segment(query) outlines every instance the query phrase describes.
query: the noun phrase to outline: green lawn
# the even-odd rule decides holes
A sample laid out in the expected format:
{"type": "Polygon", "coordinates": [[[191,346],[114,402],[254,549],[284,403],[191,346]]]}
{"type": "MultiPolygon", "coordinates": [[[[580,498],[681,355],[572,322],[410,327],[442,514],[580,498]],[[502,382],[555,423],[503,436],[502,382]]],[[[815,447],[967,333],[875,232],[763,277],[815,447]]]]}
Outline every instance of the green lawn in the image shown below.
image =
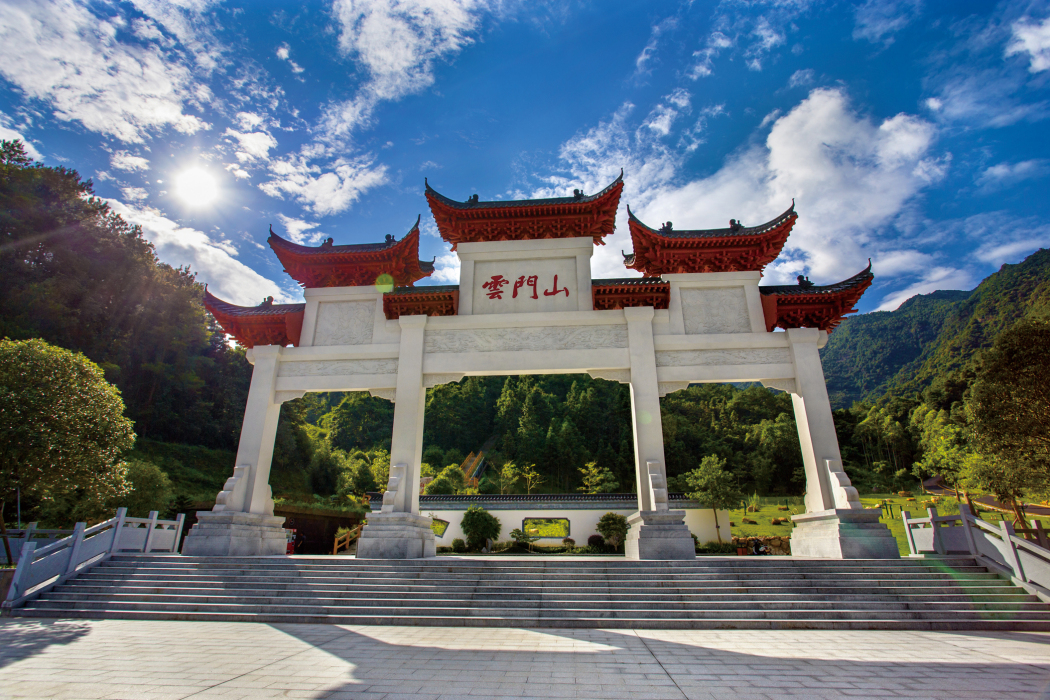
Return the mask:
{"type": "MultiPolygon", "coordinates": [[[[790,534],[792,529],[791,523],[774,526],[770,521],[775,517],[788,517],[805,511],[800,498],[762,498],[758,511],[745,514],[742,507],[730,511],[730,519],[733,524],[731,531],[733,536],[744,537],[782,536],[790,534]],[[743,524],[744,517],[754,520],[757,524],[743,524]],[[780,506],[787,506],[788,510],[781,510],[780,506]]],[[[887,525],[897,541],[899,550],[902,555],[909,555],[909,551],[900,514],[902,510],[910,512],[914,518],[924,516],[931,496],[916,494],[910,499],[893,494],[869,494],[861,496],[861,503],[868,508],[879,506],[885,501],[892,507],[892,517],[888,517],[889,508],[884,509],[881,521],[887,525]]],[[[999,514],[982,514],[985,519],[999,520],[999,514]]]]}

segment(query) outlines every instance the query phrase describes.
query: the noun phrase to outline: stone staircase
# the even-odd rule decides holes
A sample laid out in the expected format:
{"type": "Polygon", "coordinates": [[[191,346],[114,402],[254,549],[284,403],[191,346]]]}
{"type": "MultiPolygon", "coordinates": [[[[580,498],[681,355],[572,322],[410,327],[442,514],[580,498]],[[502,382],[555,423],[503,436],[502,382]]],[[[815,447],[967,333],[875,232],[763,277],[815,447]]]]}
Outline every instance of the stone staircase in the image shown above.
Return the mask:
{"type": "Polygon", "coordinates": [[[702,557],[693,562],[641,562],[609,559],[579,560],[438,558],[412,561],[382,561],[332,557],[254,558],[118,555],[13,612],[13,616],[409,625],[546,627],[736,629],[777,628],[935,630],[1050,630],[1050,606],[967,558],[931,560],[806,560],[783,557],[702,557]]]}

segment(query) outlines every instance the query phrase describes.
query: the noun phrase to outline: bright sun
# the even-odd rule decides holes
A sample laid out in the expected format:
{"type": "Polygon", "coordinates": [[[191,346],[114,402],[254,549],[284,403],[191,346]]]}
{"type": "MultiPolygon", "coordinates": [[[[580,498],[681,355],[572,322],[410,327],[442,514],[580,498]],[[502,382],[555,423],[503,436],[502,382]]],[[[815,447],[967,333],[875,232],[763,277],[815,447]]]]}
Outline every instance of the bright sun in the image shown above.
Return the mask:
{"type": "Polygon", "coordinates": [[[192,168],[179,174],[175,179],[175,189],[178,196],[186,203],[192,206],[201,206],[209,204],[215,200],[219,193],[216,179],[205,170],[198,168],[192,168]]]}

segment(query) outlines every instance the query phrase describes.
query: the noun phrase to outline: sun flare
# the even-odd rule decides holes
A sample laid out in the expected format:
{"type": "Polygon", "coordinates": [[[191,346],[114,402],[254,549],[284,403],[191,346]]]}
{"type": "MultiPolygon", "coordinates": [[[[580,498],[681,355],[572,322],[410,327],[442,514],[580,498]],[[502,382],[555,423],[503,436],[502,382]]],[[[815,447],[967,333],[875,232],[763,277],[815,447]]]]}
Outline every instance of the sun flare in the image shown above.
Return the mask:
{"type": "Polygon", "coordinates": [[[217,179],[205,170],[200,168],[191,168],[177,175],[175,179],[175,190],[178,196],[187,204],[194,206],[201,206],[209,204],[217,199],[219,192],[217,179]]]}

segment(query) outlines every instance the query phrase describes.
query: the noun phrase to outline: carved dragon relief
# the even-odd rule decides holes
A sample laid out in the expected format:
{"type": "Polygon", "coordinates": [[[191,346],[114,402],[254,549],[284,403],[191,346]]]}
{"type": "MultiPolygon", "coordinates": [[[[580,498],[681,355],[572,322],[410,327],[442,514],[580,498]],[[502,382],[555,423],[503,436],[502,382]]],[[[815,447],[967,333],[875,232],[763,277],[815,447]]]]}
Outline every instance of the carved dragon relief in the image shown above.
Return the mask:
{"type": "Polygon", "coordinates": [[[595,326],[529,327],[498,329],[446,330],[426,331],[425,352],[431,353],[493,352],[502,351],[544,351],[578,349],[626,348],[628,344],[627,328],[623,325],[599,325],[595,326]]]}
{"type": "Polygon", "coordinates": [[[278,370],[278,377],[332,376],[339,375],[374,374],[396,374],[398,370],[398,359],[382,359],[380,360],[347,360],[303,362],[282,362],[278,370]]]}
{"type": "Polygon", "coordinates": [[[759,348],[755,349],[723,350],[667,351],[656,352],[656,366],[661,367],[692,366],[714,366],[768,364],[791,364],[791,356],[789,350],[785,348],[759,348]]]}

